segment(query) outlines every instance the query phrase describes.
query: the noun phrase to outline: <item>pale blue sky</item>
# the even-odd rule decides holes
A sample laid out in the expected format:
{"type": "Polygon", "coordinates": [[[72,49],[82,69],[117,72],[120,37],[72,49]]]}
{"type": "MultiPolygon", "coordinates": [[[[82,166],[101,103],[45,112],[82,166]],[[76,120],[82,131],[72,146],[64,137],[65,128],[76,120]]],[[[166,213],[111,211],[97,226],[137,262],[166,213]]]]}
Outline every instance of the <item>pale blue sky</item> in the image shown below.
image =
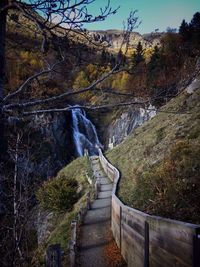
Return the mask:
{"type": "MultiPolygon", "coordinates": [[[[192,18],[193,14],[199,11],[200,13],[200,0],[111,0],[111,6],[115,7],[120,6],[117,14],[110,17],[106,19],[106,21],[88,25],[84,25],[88,30],[122,29],[122,23],[128,16],[130,10],[138,10],[138,15],[142,23],[136,31],[143,33],[148,33],[154,31],[157,27],[161,31],[165,31],[168,26],[172,28],[179,28],[180,25],[183,19],[189,22],[192,18]]],[[[91,4],[88,10],[98,15],[99,8],[105,6],[108,0],[96,0],[95,4],[91,4]]]]}

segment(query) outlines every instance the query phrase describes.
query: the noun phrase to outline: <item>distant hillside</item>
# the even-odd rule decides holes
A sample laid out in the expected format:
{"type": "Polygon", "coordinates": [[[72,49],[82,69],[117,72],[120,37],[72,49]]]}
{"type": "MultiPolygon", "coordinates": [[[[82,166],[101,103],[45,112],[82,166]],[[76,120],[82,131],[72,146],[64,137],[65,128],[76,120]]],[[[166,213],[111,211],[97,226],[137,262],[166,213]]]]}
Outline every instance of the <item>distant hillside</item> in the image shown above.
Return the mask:
{"type": "MultiPolygon", "coordinates": [[[[119,30],[107,30],[105,31],[94,31],[90,32],[91,36],[93,36],[94,40],[108,45],[109,48],[115,50],[119,50],[123,39],[123,31],[119,30]]],[[[157,46],[158,45],[159,47],[161,38],[163,35],[163,33],[154,33],[146,34],[142,35],[137,32],[133,32],[130,36],[130,47],[134,49],[135,49],[138,44],[140,41],[144,49],[157,46]]]]}
{"type": "Polygon", "coordinates": [[[200,115],[200,76],[178,96],[162,107],[157,116],[145,123],[140,127],[122,143],[107,153],[109,159],[120,171],[122,175],[118,193],[123,202],[130,206],[147,212],[151,214],[163,216],[195,223],[200,223],[200,201],[199,197],[200,193],[200,115]]]}

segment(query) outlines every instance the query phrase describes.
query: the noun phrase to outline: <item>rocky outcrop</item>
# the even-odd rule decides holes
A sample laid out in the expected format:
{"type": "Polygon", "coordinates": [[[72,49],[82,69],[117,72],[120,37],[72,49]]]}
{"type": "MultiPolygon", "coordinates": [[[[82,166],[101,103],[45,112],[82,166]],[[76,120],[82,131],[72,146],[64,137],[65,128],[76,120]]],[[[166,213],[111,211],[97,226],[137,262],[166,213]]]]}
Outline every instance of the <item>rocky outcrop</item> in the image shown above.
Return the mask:
{"type": "Polygon", "coordinates": [[[102,128],[97,125],[97,129],[100,133],[100,137],[102,142],[104,145],[105,149],[109,148],[110,149],[124,141],[131,133],[133,133],[134,129],[141,125],[146,121],[150,119],[156,115],[156,108],[151,105],[145,108],[146,109],[139,107],[130,107],[125,110],[123,109],[121,112],[120,116],[119,116],[112,121],[107,127],[102,128]]]}
{"type": "Polygon", "coordinates": [[[38,208],[37,215],[37,216],[34,221],[35,227],[37,231],[37,238],[38,244],[40,244],[48,237],[50,233],[50,229],[53,228],[53,217],[56,215],[52,213],[54,212],[41,211],[43,210],[39,209],[38,208]]]}
{"type": "MultiPolygon", "coordinates": [[[[19,125],[15,126],[11,133],[9,137],[10,142],[15,142],[16,138],[17,132],[20,132],[20,148],[19,153],[18,166],[19,176],[23,177],[26,176],[32,177],[34,180],[40,178],[45,180],[53,176],[64,166],[69,162],[73,154],[72,148],[71,144],[70,113],[63,113],[59,114],[48,114],[38,115],[19,123],[19,125]]],[[[11,158],[13,158],[13,154],[10,154],[11,158]]]]}
{"type": "MultiPolygon", "coordinates": [[[[94,31],[90,32],[90,34],[96,42],[104,43],[106,45],[110,48],[115,50],[119,50],[123,41],[123,32],[119,30],[108,30],[106,31],[94,31]]],[[[135,48],[137,47],[139,41],[142,44],[143,48],[153,47],[157,45],[159,46],[160,44],[160,40],[163,34],[164,33],[156,33],[156,32],[148,34],[142,35],[137,32],[134,32],[130,34],[130,47],[135,48]]]]}
{"type": "Polygon", "coordinates": [[[196,77],[186,88],[185,91],[189,94],[194,94],[192,93],[200,87],[200,76],[196,77]]]}
{"type": "MultiPolygon", "coordinates": [[[[37,238],[37,242],[40,244],[49,234],[52,227],[53,219],[53,213],[42,211],[36,203],[35,194],[38,186],[44,181],[52,177],[72,159],[74,153],[71,135],[71,114],[70,113],[60,113],[44,114],[28,118],[14,125],[10,125],[9,142],[12,143],[14,148],[16,144],[16,137],[18,133],[20,137],[18,164],[18,180],[25,184],[28,190],[33,190],[29,193],[31,198],[28,204],[30,209],[29,213],[27,226],[30,232],[33,232],[37,238]]],[[[10,155],[11,161],[14,161],[15,154],[11,151],[10,155]]]]}

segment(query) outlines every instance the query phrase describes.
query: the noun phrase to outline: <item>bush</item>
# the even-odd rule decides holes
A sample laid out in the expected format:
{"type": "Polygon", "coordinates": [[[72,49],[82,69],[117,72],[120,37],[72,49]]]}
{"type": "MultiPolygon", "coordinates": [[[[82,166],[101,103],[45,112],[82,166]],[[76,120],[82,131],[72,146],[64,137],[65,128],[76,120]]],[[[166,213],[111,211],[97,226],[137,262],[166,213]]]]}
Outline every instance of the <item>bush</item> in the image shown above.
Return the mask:
{"type": "Polygon", "coordinates": [[[60,175],[55,178],[48,181],[44,182],[41,188],[37,191],[36,195],[42,208],[46,210],[60,212],[68,211],[72,209],[73,206],[76,202],[78,198],[78,192],[77,194],[78,185],[77,181],[73,179],[67,178],[63,175],[60,175]]]}

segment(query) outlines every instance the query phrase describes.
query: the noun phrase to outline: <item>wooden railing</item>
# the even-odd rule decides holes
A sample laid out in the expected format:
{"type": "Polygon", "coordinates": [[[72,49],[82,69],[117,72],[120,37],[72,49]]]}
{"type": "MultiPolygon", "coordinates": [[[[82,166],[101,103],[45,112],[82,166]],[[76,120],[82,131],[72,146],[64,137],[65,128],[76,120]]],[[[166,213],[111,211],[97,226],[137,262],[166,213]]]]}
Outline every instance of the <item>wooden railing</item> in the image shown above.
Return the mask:
{"type": "Polygon", "coordinates": [[[140,267],[144,266],[159,267],[171,267],[175,266],[182,267],[200,267],[200,226],[193,224],[183,222],[164,218],[156,216],[151,216],[145,213],[125,205],[124,205],[116,195],[117,187],[120,177],[119,171],[111,164],[108,161],[104,156],[101,150],[99,150],[99,156],[100,162],[105,172],[113,183],[112,200],[112,213],[111,224],[113,235],[120,250],[129,267],[140,267]]]}

